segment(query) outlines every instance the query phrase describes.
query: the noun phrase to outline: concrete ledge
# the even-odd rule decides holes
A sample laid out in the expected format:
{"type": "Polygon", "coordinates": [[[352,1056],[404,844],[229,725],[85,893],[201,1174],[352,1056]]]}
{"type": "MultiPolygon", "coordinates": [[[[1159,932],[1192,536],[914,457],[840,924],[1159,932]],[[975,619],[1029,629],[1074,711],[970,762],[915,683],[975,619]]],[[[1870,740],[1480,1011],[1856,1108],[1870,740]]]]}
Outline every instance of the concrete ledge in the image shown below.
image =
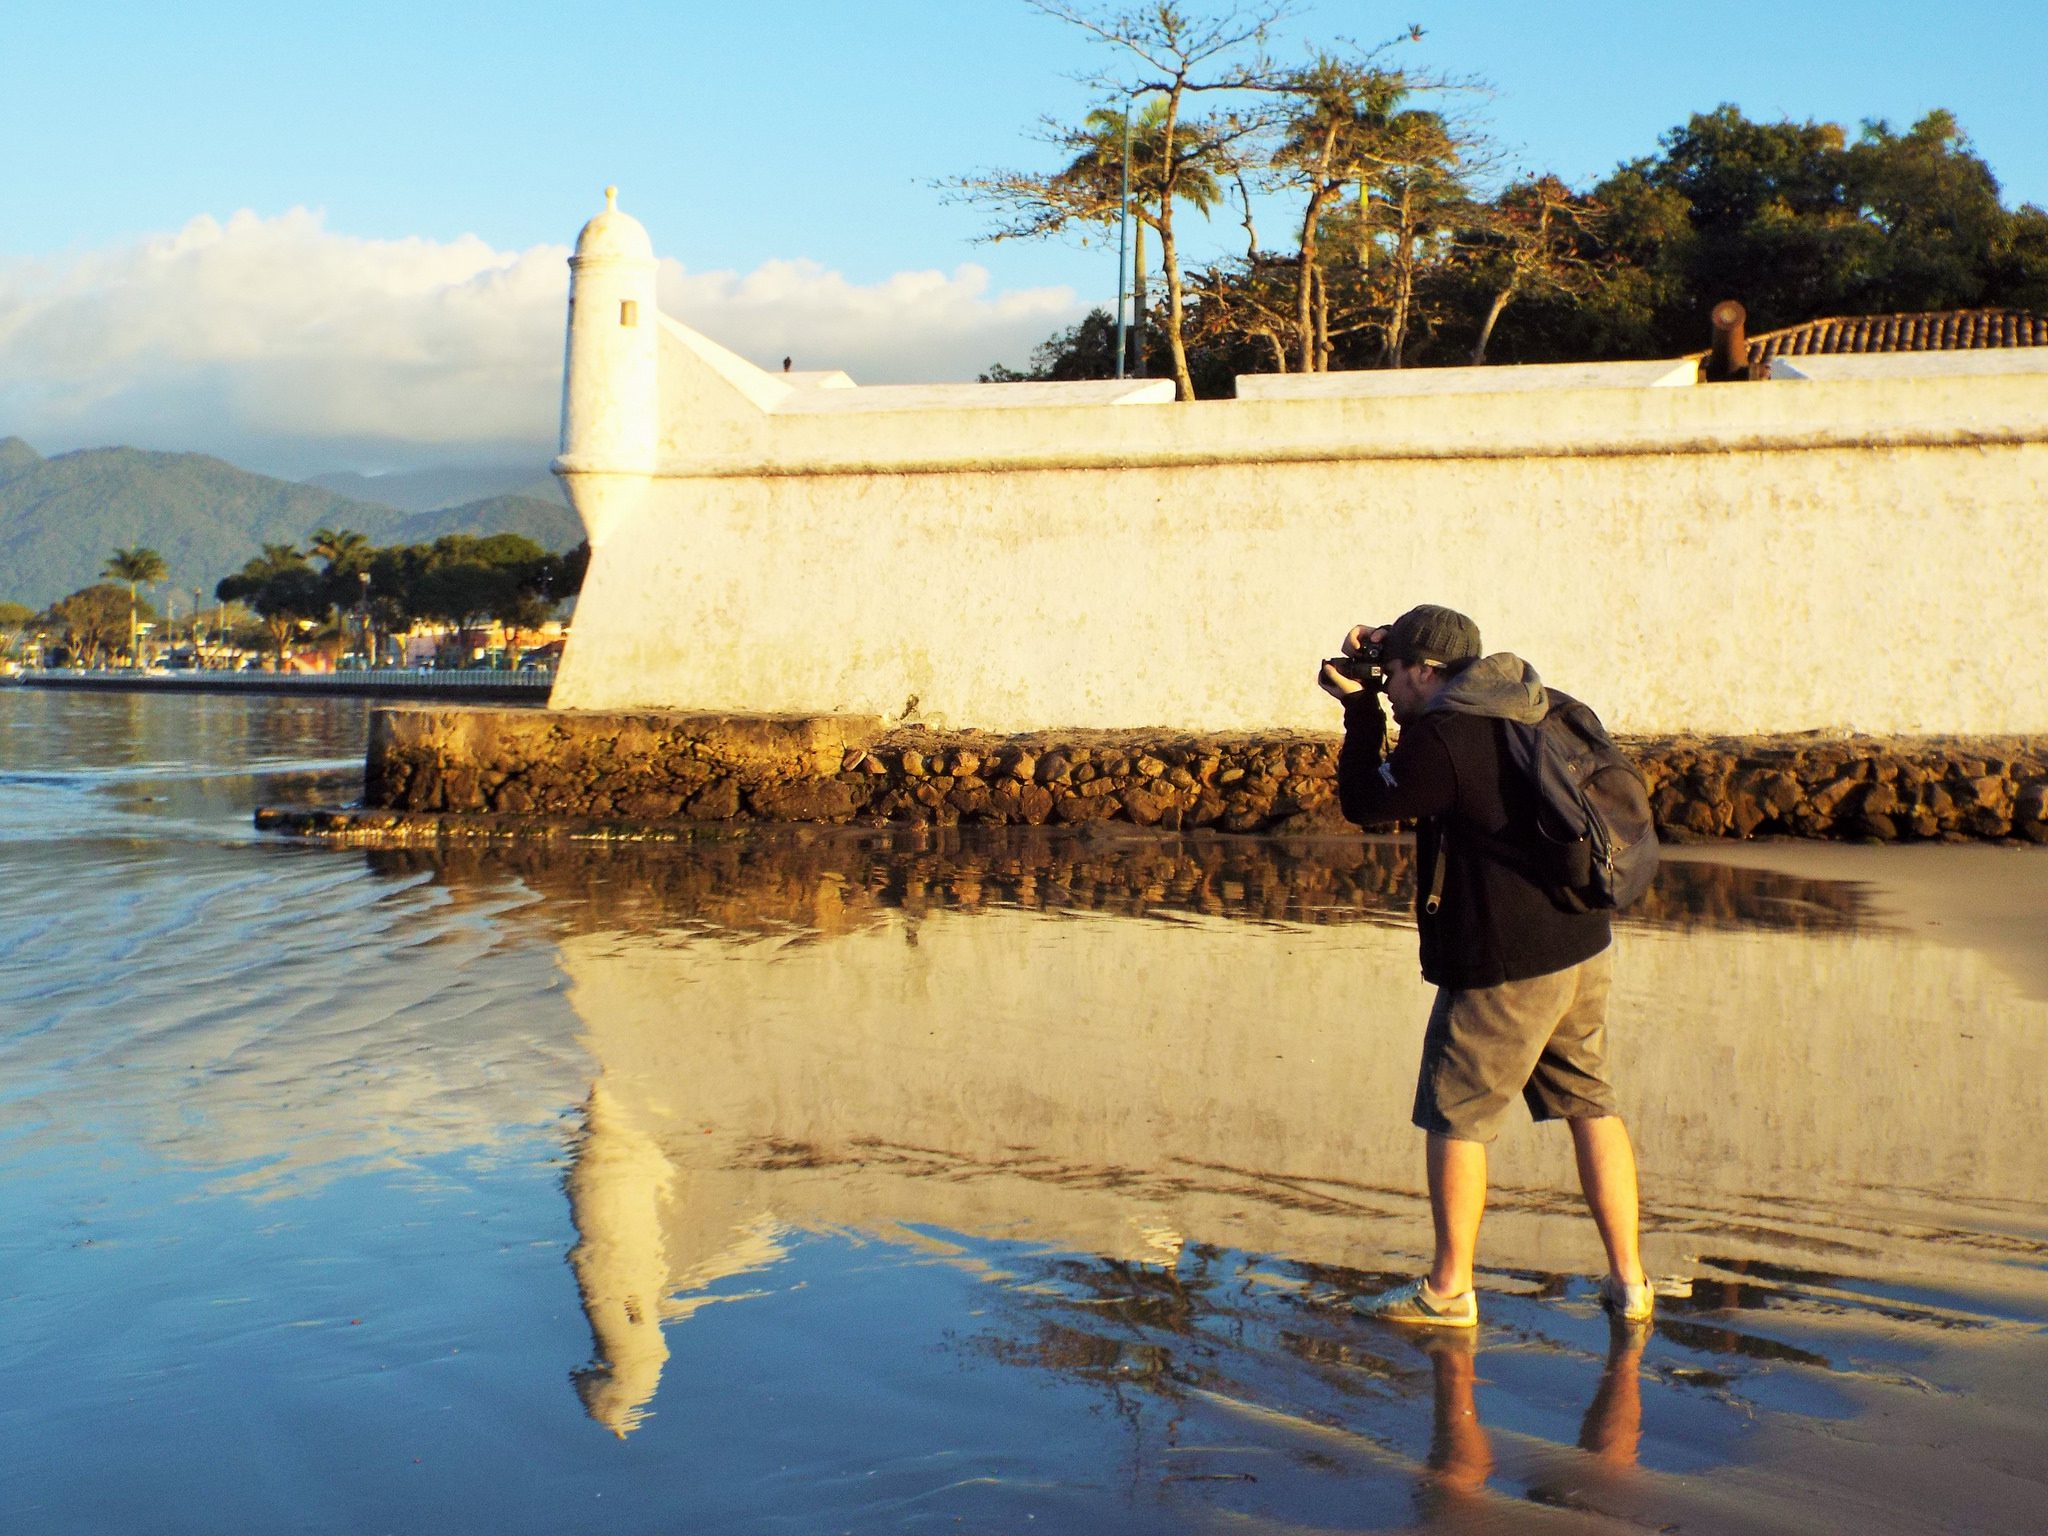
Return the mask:
{"type": "MultiPolygon", "coordinates": [[[[642,838],[693,825],[742,822],[1081,825],[1111,821],[1170,831],[1306,832],[1344,829],[1334,790],[1339,737],[1302,731],[1210,736],[1169,730],[997,733],[883,727],[875,717],[393,708],[373,714],[364,807],[346,812],[276,814],[265,824],[318,836],[392,837],[573,835],[642,838]]],[[[2048,741],[2040,738],[1885,738],[1809,735],[1761,739],[1658,737],[1627,742],[1648,780],[1662,833],[1672,841],[1769,836],[1884,840],[2048,840],[2048,741]]]]}

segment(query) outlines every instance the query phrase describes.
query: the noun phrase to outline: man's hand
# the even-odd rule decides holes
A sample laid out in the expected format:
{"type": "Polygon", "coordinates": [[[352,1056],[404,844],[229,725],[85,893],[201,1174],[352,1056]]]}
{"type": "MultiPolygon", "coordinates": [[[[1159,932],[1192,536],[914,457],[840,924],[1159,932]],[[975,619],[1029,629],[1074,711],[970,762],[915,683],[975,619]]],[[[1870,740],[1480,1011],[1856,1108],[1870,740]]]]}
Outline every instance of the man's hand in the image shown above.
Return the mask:
{"type": "Polygon", "coordinates": [[[1327,693],[1339,700],[1365,691],[1361,683],[1339,671],[1331,661],[1322,662],[1318,677],[1318,685],[1327,693]]]}
{"type": "MultiPolygon", "coordinates": [[[[1319,671],[1318,684],[1324,691],[1341,700],[1364,691],[1364,684],[1338,670],[1326,660],[1319,671]]],[[[1340,643],[1340,651],[1344,657],[1357,657],[1370,643],[1383,640],[1388,631],[1386,626],[1373,626],[1358,624],[1348,630],[1340,643]]]]}

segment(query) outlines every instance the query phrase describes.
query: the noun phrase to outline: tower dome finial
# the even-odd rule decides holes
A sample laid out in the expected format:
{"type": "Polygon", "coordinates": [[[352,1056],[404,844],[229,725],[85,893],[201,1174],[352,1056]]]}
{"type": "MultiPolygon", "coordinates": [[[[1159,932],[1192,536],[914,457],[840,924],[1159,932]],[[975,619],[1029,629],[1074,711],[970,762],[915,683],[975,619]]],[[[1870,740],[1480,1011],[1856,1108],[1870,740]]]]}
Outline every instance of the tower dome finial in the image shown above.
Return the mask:
{"type": "Polygon", "coordinates": [[[652,260],[653,254],[651,243],[643,225],[617,207],[617,186],[606,186],[605,191],[605,208],[585,225],[577,241],[576,254],[577,258],[652,260]]]}

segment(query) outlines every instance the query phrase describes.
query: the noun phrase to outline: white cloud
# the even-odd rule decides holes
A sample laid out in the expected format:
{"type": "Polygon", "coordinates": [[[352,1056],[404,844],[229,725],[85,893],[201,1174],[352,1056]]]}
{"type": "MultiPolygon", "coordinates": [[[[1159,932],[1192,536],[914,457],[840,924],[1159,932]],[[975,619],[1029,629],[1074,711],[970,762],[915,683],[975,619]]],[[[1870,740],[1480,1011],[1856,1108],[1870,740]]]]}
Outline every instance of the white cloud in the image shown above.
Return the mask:
{"type": "MultiPolygon", "coordinates": [[[[125,246],[0,266],[0,435],[20,435],[46,452],[107,442],[212,452],[258,467],[304,472],[350,464],[387,469],[462,458],[549,455],[557,428],[568,247],[499,251],[480,239],[373,241],[329,231],[318,213],[297,209],[275,217],[196,218],[176,233],[125,246]]],[[[1081,307],[1064,287],[993,294],[983,268],[903,273],[863,286],[812,261],[773,261],[750,273],[692,272],[670,260],[660,274],[663,309],[771,369],[787,354],[805,368],[838,367],[869,383],[967,379],[997,360],[1015,363],[1081,307]]]]}
{"type": "Polygon", "coordinates": [[[1061,287],[992,294],[986,269],[966,263],[949,274],[934,270],[899,273],[877,284],[862,286],[812,261],[772,261],[744,275],[727,272],[691,273],[675,262],[664,262],[658,293],[663,310],[771,371],[788,355],[802,369],[842,368],[863,384],[969,381],[998,360],[1019,367],[1050,332],[1077,319],[1079,306],[1071,290],[1061,287]]]}

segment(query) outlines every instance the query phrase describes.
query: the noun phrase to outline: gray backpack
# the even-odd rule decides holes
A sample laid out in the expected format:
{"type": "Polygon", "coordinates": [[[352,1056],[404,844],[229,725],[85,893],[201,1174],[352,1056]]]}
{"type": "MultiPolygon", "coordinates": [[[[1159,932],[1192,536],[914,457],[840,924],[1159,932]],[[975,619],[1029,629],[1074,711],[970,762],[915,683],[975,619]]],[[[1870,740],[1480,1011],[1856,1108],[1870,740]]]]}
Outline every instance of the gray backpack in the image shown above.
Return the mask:
{"type": "Polygon", "coordinates": [[[1554,689],[1549,692],[1550,710],[1539,724],[1501,721],[1507,755],[1535,791],[1538,807],[1534,875],[1561,909],[1573,912],[1620,909],[1633,903],[1650,887],[1658,862],[1658,846],[1646,780],[1614,742],[1591,707],[1554,689]]]}

